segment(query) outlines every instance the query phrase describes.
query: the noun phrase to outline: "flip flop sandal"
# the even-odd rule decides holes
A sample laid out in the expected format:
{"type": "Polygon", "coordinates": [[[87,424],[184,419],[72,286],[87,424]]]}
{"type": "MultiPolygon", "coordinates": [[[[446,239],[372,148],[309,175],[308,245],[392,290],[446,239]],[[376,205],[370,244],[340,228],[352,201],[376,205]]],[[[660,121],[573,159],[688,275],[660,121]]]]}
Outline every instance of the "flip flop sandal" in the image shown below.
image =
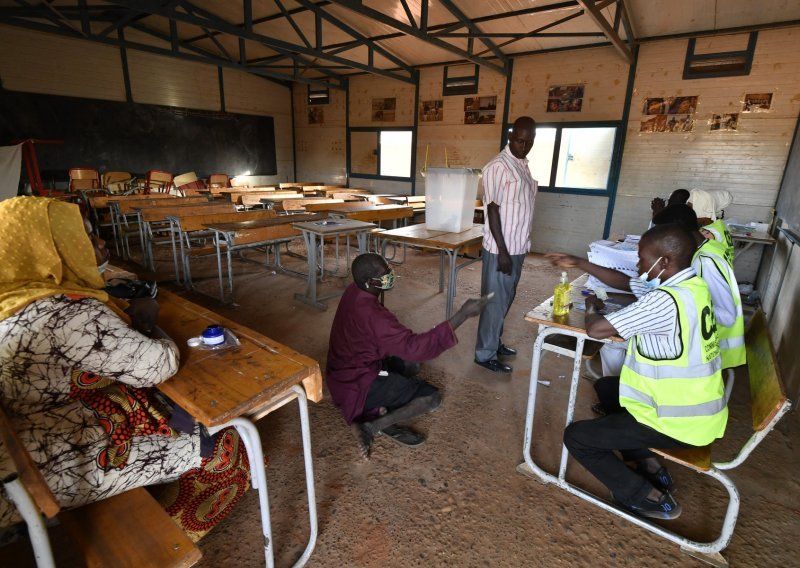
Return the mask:
{"type": "Polygon", "coordinates": [[[404,446],[411,447],[422,445],[425,441],[425,437],[421,434],[416,433],[409,429],[396,426],[389,426],[380,432],[397,443],[404,446]]]}

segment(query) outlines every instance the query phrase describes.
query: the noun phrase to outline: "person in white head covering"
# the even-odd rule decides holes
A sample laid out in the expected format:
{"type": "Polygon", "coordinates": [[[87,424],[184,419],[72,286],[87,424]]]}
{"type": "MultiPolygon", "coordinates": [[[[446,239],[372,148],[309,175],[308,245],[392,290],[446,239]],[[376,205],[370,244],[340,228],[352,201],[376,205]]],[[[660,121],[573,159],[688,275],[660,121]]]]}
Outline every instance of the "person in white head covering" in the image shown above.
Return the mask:
{"type": "Polygon", "coordinates": [[[698,189],[692,189],[687,203],[694,209],[703,232],[706,237],[720,242],[725,247],[724,255],[729,264],[733,266],[734,251],[732,237],[726,225],[718,215],[722,210],[733,202],[731,192],[724,190],[709,191],[698,189]]]}

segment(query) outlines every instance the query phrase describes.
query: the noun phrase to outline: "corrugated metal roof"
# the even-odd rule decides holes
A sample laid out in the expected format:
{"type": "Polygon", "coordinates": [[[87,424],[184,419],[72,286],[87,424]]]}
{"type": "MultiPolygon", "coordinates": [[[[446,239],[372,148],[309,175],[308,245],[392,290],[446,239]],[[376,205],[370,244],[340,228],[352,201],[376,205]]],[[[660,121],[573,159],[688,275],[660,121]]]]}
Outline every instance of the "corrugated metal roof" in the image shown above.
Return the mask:
{"type": "Polygon", "coordinates": [[[259,0],[247,2],[215,0],[188,0],[178,3],[146,3],[129,0],[110,2],[87,0],[85,8],[73,0],[58,0],[28,4],[10,0],[0,0],[0,23],[120,45],[118,30],[122,29],[129,47],[178,57],[205,58],[210,63],[292,80],[335,75],[341,76],[357,72],[371,72],[411,81],[414,67],[454,61],[471,61],[502,72],[509,55],[613,42],[620,56],[627,58],[631,43],[626,30],[632,29],[635,41],[649,38],[800,21],[800,1],[791,0],[623,0],[630,19],[618,16],[622,0],[259,0]],[[600,17],[587,13],[598,10],[600,17]],[[249,3],[250,15],[244,12],[249,3]]]}

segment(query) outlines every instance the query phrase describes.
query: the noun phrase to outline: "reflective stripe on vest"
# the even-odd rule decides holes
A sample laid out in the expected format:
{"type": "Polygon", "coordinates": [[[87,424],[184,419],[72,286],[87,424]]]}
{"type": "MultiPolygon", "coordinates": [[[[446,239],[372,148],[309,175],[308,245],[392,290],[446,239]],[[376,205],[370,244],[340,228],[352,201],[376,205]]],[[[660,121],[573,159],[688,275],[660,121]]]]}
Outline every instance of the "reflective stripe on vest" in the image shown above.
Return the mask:
{"type": "Polygon", "coordinates": [[[725,403],[715,319],[707,285],[700,277],[693,277],[674,285],[658,288],[670,295],[676,303],[681,351],[677,358],[665,360],[654,360],[641,353],[638,337],[629,339],[628,349],[620,380],[620,404],[626,408],[637,421],[679,441],[698,446],[705,445],[724,434],[728,413],[725,403]]]}
{"type": "Polygon", "coordinates": [[[713,234],[717,243],[721,244],[722,255],[731,267],[733,267],[734,257],[735,253],[733,243],[732,235],[723,220],[717,218],[717,220],[702,228],[713,234]]]}
{"type": "Polygon", "coordinates": [[[710,259],[724,278],[728,286],[729,292],[733,298],[736,311],[736,318],[732,326],[725,326],[718,324],[717,330],[720,346],[720,353],[722,364],[722,370],[746,364],[746,352],[744,340],[744,321],[741,300],[737,282],[733,270],[720,253],[720,245],[714,241],[707,241],[695,252],[692,265],[702,278],[702,267],[700,262],[695,263],[694,260],[701,256],[710,259]]]}

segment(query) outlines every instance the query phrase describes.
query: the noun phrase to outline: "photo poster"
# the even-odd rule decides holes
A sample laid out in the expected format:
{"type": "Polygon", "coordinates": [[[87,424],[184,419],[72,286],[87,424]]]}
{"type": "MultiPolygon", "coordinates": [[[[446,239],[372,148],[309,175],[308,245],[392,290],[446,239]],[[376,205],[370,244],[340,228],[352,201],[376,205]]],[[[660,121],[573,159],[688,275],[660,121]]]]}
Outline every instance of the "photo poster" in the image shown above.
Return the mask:
{"type": "Polygon", "coordinates": [[[773,98],[773,93],[757,93],[755,94],[745,94],[742,103],[742,113],[751,113],[768,112],[770,111],[773,98]]]}
{"type": "Polygon", "coordinates": [[[372,122],[395,122],[396,104],[396,98],[392,97],[393,98],[372,98],[372,122]]]}
{"type": "Polygon", "coordinates": [[[584,85],[569,85],[567,86],[552,86],[548,88],[547,112],[580,112],[582,108],[582,103],[584,95],[584,85]]]}
{"type": "Polygon", "coordinates": [[[420,102],[419,117],[420,122],[424,122],[443,121],[443,100],[439,99],[440,100],[432,100],[424,101],[420,102]]]}
{"type": "Polygon", "coordinates": [[[324,124],[324,109],[321,107],[308,107],[308,125],[319,125],[324,124]]]}
{"type": "Polygon", "coordinates": [[[496,114],[497,96],[481,96],[479,97],[466,97],[464,100],[464,124],[494,124],[496,114]]]}
{"type": "Polygon", "coordinates": [[[640,125],[640,132],[692,132],[694,125],[694,117],[699,96],[678,96],[674,97],[645,98],[643,109],[643,116],[640,125]]]}
{"type": "Polygon", "coordinates": [[[709,122],[710,128],[709,126],[710,131],[738,131],[738,125],[739,113],[724,113],[722,114],[712,114],[709,122]]]}

